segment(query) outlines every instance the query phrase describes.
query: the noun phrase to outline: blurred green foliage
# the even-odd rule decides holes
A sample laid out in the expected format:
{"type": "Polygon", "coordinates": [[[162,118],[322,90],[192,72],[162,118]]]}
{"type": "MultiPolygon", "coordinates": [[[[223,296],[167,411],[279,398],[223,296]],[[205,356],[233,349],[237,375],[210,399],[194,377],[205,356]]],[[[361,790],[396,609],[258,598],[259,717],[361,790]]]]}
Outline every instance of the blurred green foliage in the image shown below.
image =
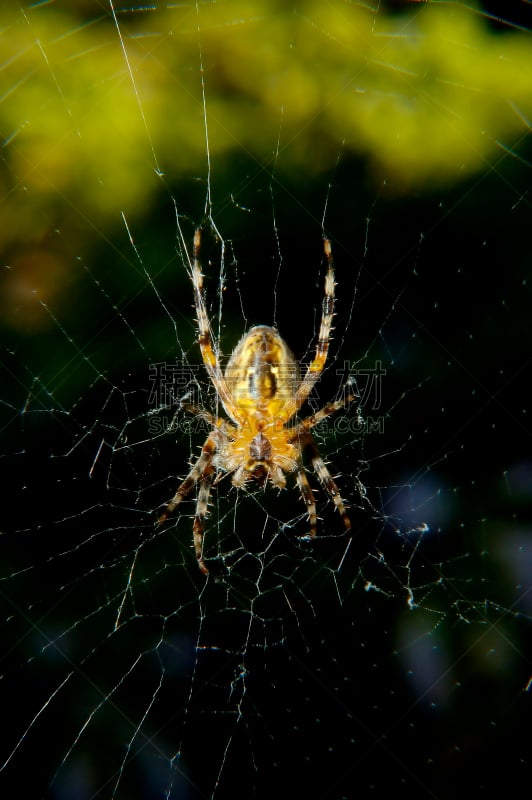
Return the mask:
{"type": "MultiPolygon", "coordinates": [[[[454,182],[488,166],[502,139],[507,145],[523,136],[532,113],[532,52],[525,35],[514,31],[501,36],[490,32],[482,15],[457,3],[412,4],[406,13],[390,16],[362,5],[308,0],[292,3],[229,0],[225,2],[118,12],[118,28],[109,5],[89,2],[31,5],[3,4],[0,14],[2,52],[0,126],[3,147],[1,252],[12,269],[5,297],[3,320],[10,320],[10,310],[37,286],[49,296],[69,284],[68,265],[98,230],[101,239],[123,210],[141,217],[161,187],[161,172],[167,185],[176,186],[184,174],[206,177],[206,155],[202,75],[205,85],[210,157],[242,151],[262,164],[273,161],[280,131],[278,170],[310,175],[332,167],[341,145],[367,158],[372,176],[400,194],[454,182]]],[[[36,324],[31,315],[12,321],[19,329],[36,324]]]]}

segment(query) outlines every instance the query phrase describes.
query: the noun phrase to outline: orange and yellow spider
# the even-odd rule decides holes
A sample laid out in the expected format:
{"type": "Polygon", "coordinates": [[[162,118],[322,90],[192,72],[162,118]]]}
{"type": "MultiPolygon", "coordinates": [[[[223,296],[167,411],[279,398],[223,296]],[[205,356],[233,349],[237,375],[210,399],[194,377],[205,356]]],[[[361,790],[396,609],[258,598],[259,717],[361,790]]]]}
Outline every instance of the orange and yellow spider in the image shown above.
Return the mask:
{"type": "Polygon", "coordinates": [[[330,240],[324,237],[324,249],[327,265],[321,323],[315,355],[301,379],[295,358],[275,328],[263,325],[254,326],[243,337],[231,355],[224,372],[221,367],[219,355],[214,348],[204,294],[200,260],[201,228],[195,231],[191,269],[201,354],[210,379],[230,421],[191,406],[183,406],[208,421],[212,429],[202,448],[200,456],[159,517],[159,524],[163,523],[195,486],[199,485],[193,528],[194,547],[199,567],[205,575],[208,571],[203,555],[203,534],[211,487],[227,474],[232,474],[232,484],[239,488],[252,478],[262,485],[269,481],[280,490],[286,486],[285,473],[295,472],[298,485],[307,509],[311,537],[316,536],[317,524],[316,502],[303,463],[303,454],[306,450],[321,483],[334,502],[342,518],[346,531],[351,525],[344,503],[334,480],[320,455],[310,431],[315,425],[353,400],[353,394],[328,404],[319,411],[301,420],[293,419],[315,385],[326,363],[333,315],[335,282],[330,240]]]}

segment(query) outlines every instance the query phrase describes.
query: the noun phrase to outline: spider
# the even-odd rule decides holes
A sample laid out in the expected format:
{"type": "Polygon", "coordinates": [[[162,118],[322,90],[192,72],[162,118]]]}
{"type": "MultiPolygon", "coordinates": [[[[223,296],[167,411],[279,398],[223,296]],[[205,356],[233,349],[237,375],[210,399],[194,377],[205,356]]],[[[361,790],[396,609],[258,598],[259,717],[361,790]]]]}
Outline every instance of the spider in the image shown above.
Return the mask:
{"type": "Polygon", "coordinates": [[[197,483],[199,488],[193,526],[193,540],[199,569],[206,575],[209,571],[203,556],[204,521],[207,516],[211,487],[227,474],[231,474],[234,487],[243,487],[248,480],[256,480],[261,486],[269,482],[279,489],[286,487],[285,473],[295,473],[301,496],[306,505],[309,524],[308,538],[315,537],[317,529],[316,502],[303,463],[303,453],[307,452],[319,480],[333,501],[342,518],[346,531],[352,527],[338,488],[320,454],[310,431],[318,423],[352,401],[354,394],[330,403],[317,412],[299,421],[294,418],[320,377],[327,359],[333,314],[335,282],[330,239],[324,237],[324,251],[327,263],[321,322],[315,354],[302,380],[293,355],[275,328],[263,325],[253,326],[243,337],[231,355],[223,373],[218,352],[214,349],[204,292],[200,258],[201,228],[197,228],[194,236],[191,274],[198,327],[198,340],[205,368],[230,421],[185,403],[184,408],[207,421],[213,427],[202,447],[201,454],[159,517],[158,523],[162,525],[197,483]]]}

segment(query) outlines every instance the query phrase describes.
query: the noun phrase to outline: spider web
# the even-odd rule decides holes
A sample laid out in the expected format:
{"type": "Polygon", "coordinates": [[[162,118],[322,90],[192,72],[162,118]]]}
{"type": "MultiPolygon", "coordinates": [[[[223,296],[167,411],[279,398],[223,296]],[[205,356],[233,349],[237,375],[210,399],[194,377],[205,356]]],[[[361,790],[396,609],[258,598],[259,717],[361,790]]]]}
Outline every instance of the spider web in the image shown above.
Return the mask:
{"type": "Polygon", "coordinates": [[[3,263],[2,320],[2,695],[4,715],[0,785],[40,798],[269,797],[274,789],[330,799],[391,790],[403,796],[445,797],[529,777],[530,507],[532,484],[527,376],[529,372],[530,62],[529,4],[461,3],[235,3],[216,4],[19,3],[2,12],[3,263]],[[226,476],[214,487],[204,541],[210,576],[200,574],[192,550],[193,495],[162,528],[156,516],[196,458],[209,426],[183,404],[222,413],[199,357],[189,270],[191,244],[196,225],[203,224],[202,263],[215,344],[225,359],[252,324],[274,324],[303,365],[313,357],[323,293],[323,234],[331,237],[337,279],[335,328],[328,365],[303,413],[313,412],[355,385],[359,399],[317,427],[315,439],[350,509],[350,536],[309,468],[321,520],[317,540],[308,542],[305,508],[290,477],[285,492],[251,485],[237,491],[226,476]],[[455,73],[442,69],[451,50],[455,73]]]}

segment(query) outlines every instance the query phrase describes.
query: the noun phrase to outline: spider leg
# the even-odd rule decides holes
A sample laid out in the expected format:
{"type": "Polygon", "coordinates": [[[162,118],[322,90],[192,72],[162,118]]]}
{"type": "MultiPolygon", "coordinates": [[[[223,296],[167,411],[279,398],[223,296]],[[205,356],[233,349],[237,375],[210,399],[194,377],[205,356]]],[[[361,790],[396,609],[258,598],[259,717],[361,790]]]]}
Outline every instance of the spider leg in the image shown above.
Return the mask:
{"type": "Polygon", "coordinates": [[[324,419],[349,405],[353,400],[358,399],[358,395],[348,394],[347,396],[331,402],[327,404],[321,409],[315,413],[306,417],[296,425],[289,440],[291,442],[296,440],[308,433],[312,427],[316,425],[324,419]]]}
{"type": "MultiPolygon", "coordinates": [[[[342,498],[337,486],[320,454],[314,439],[310,433],[310,429],[324,419],[352,402],[358,396],[350,394],[344,398],[331,402],[314,414],[308,416],[296,425],[288,441],[292,443],[297,441],[298,446],[302,452],[306,447],[310,452],[312,465],[321,483],[335,504],[343,520],[346,530],[351,529],[351,523],[342,498]]],[[[311,523],[310,535],[314,537],[316,530],[316,511],[313,493],[305,473],[299,467],[297,480],[303,496],[309,509],[309,516],[311,523]],[[314,530],[312,526],[312,508],[314,516],[314,530]]]]}
{"type": "Polygon", "coordinates": [[[217,423],[217,419],[214,415],[207,411],[194,404],[182,401],[180,404],[180,408],[188,413],[205,421],[209,423],[211,427],[215,427],[217,423]]]}
{"type": "Polygon", "coordinates": [[[324,368],[327,359],[332,322],[334,311],[335,287],[334,272],[331,244],[329,238],[324,238],[324,250],[327,261],[328,267],[325,279],[324,296],[322,304],[322,314],[318,339],[314,359],[309,365],[305,376],[298,387],[295,397],[293,414],[297,411],[309,395],[324,368]]]}
{"type": "Polygon", "coordinates": [[[321,456],[314,440],[311,434],[307,432],[299,436],[299,444],[302,449],[306,449],[310,452],[311,462],[320,482],[335,505],[342,518],[346,530],[351,530],[351,522],[346,510],[345,505],[337,485],[321,456]]]}
{"type": "Polygon", "coordinates": [[[197,228],[194,235],[193,256],[191,271],[199,334],[198,338],[203,361],[211,381],[229,416],[234,417],[230,412],[233,405],[231,395],[221,369],[218,356],[213,347],[210,324],[205,301],[203,285],[203,277],[199,256],[201,241],[201,228],[197,228]]]}
{"type": "Polygon", "coordinates": [[[298,439],[300,450],[310,450],[310,459],[321,484],[335,505],[342,518],[346,531],[351,529],[351,521],[347,513],[344,502],[334,479],[327,467],[309,430],[314,425],[344,405],[344,400],[337,400],[335,403],[330,403],[315,414],[301,421],[296,428],[291,440],[298,439]]]}
{"type": "Polygon", "coordinates": [[[211,434],[205,442],[202,448],[202,453],[187,476],[179,486],[173,498],[167,503],[165,508],[158,520],[158,524],[163,524],[181,502],[189,493],[195,484],[205,475],[210,473],[213,469],[211,462],[218,445],[217,437],[211,434]]]}
{"type": "Polygon", "coordinates": [[[297,471],[296,479],[301,493],[302,498],[306,505],[310,529],[309,534],[312,539],[316,536],[317,526],[317,519],[316,506],[314,494],[302,465],[299,465],[297,471]]]}
{"type": "Polygon", "coordinates": [[[224,435],[230,438],[234,436],[236,432],[236,428],[225,419],[217,417],[216,416],[194,404],[183,402],[181,404],[181,408],[190,414],[208,423],[213,428],[216,430],[220,430],[224,435]]]}
{"type": "Polygon", "coordinates": [[[203,558],[203,542],[204,534],[203,521],[208,513],[208,504],[210,492],[214,477],[214,470],[211,465],[210,471],[203,474],[200,483],[196,511],[193,526],[193,537],[196,556],[200,570],[206,575],[210,573],[203,558]]]}

